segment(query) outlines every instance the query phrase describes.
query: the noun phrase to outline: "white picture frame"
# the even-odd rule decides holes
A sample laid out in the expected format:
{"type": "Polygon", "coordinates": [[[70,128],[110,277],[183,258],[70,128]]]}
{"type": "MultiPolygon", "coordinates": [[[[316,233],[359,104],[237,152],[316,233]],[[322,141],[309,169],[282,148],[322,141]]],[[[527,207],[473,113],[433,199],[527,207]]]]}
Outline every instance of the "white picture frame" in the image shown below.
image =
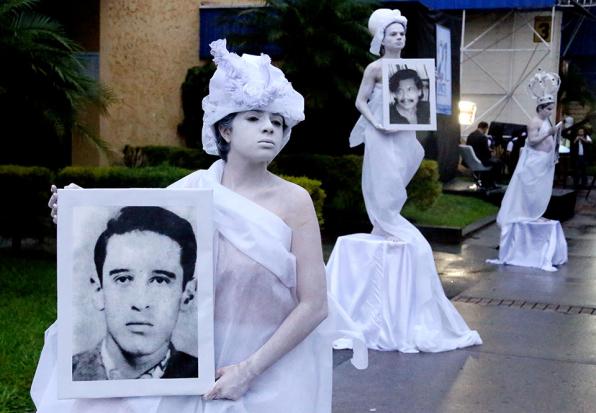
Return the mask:
{"type": "Polygon", "coordinates": [[[200,395],[206,393],[214,384],[213,279],[213,251],[212,190],[201,189],[59,189],[58,236],[58,399],[183,395],[200,395]],[[131,377],[129,365],[123,363],[121,369],[109,369],[105,366],[117,366],[122,353],[129,359],[139,354],[141,368],[150,367],[137,378],[131,377]],[[169,222],[166,232],[158,233],[164,226],[169,222]],[[137,221],[147,223],[140,230],[137,221]],[[151,365],[157,357],[161,362],[151,365]],[[193,266],[193,248],[196,252],[193,266]],[[113,267],[124,267],[109,271],[113,267]]]}
{"type": "Polygon", "coordinates": [[[393,131],[413,130],[418,131],[436,131],[436,103],[435,80],[435,59],[384,59],[382,67],[383,113],[383,125],[385,129],[393,131]]]}

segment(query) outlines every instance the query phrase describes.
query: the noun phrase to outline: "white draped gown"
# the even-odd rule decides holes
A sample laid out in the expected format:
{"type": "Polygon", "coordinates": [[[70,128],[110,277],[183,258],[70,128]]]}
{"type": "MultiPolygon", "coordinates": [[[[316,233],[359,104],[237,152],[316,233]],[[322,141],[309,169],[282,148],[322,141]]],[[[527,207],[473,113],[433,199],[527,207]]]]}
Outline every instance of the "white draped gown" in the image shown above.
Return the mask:
{"type": "MultiPolygon", "coordinates": [[[[220,185],[224,162],[220,160],[214,163],[210,169],[198,171],[173,184],[170,188],[211,188],[214,192],[214,218],[216,230],[215,307],[214,315],[215,359],[216,368],[238,363],[246,359],[267,341],[297,304],[296,291],[296,261],[291,252],[292,231],[282,219],[260,206],[220,185]]],[[[361,335],[355,334],[349,320],[330,299],[329,317],[301,343],[253,381],[247,393],[237,401],[220,400],[206,401],[197,396],[143,397],[135,398],[56,400],[56,325],[48,329],[44,346],[31,391],[32,396],[39,413],[79,412],[142,413],[330,413],[332,382],[332,341],[342,336],[354,338],[355,351],[352,363],[359,368],[365,368],[367,363],[366,349],[361,335]]]]}
{"type": "MultiPolygon", "coordinates": [[[[470,329],[451,302],[445,296],[435,265],[431,247],[420,231],[400,214],[401,210],[407,199],[406,187],[416,172],[425,155],[414,131],[403,131],[388,133],[379,132],[361,115],[350,136],[350,147],[365,143],[362,177],[362,189],[368,216],[374,227],[372,234],[357,234],[349,236],[356,240],[354,249],[343,248],[341,236],[326,266],[330,290],[344,310],[348,313],[364,332],[368,348],[382,350],[398,350],[402,352],[440,352],[483,343],[477,332],[470,329]],[[379,248],[369,245],[388,238],[400,241],[403,249],[393,254],[395,245],[384,245],[378,257],[373,256],[379,248]],[[369,283],[381,282],[386,288],[371,288],[369,283]],[[374,306],[379,314],[369,314],[374,306]],[[365,279],[364,274],[370,274],[370,279],[365,279]]],[[[373,115],[382,113],[382,87],[377,83],[368,103],[373,115]]]]}
{"type": "MultiPolygon", "coordinates": [[[[552,135],[545,138],[553,141],[549,152],[533,149],[528,143],[522,148],[520,157],[501,204],[497,219],[497,223],[501,229],[499,260],[488,260],[488,262],[499,264],[510,264],[540,268],[547,271],[556,271],[555,265],[560,265],[567,261],[567,245],[559,222],[541,218],[548,206],[552,192],[556,159],[554,139],[552,135]]],[[[547,134],[552,125],[545,119],[538,134],[543,135],[547,134]]]]}

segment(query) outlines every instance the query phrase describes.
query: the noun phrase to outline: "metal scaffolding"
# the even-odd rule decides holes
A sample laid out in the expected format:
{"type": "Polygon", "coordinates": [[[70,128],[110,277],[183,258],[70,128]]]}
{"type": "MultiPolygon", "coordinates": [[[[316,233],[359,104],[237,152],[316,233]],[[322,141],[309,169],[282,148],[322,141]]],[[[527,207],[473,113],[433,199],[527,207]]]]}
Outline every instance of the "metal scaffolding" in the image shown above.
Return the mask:
{"type": "Polygon", "coordinates": [[[591,7],[596,6],[596,0],[558,0],[557,2],[557,6],[562,7],[575,7],[579,6],[586,7],[591,7]]]}
{"type": "MultiPolygon", "coordinates": [[[[490,114],[492,119],[497,119],[509,103],[516,105],[530,120],[531,116],[514,94],[530,74],[537,70],[540,65],[553,51],[552,39],[545,39],[535,29],[531,23],[532,15],[519,24],[513,24],[509,33],[496,39],[483,47],[473,47],[482,39],[486,39],[490,33],[514,16],[520,10],[510,10],[470,41],[466,42],[465,38],[466,28],[466,10],[462,10],[462,29],[460,53],[460,84],[463,85],[465,63],[471,63],[487,76],[501,91],[496,94],[497,100],[476,117],[477,121],[486,120],[490,114]],[[505,84],[491,71],[491,67],[485,66],[480,60],[479,56],[484,53],[495,53],[504,54],[518,52],[527,52],[527,61],[522,71],[516,79],[511,79],[510,84],[505,84]],[[523,28],[528,28],[541,40],[533,48],[512,48],[494,47],[523,28]],[[535,57],[539,58],[532,64],[535,57]]],[[[555,12],[555,5],[551,10],[551,28],[554,28],[555,12]]],[[[476,126],[471,125],[462,130],[462,134],[476,126]]]]}

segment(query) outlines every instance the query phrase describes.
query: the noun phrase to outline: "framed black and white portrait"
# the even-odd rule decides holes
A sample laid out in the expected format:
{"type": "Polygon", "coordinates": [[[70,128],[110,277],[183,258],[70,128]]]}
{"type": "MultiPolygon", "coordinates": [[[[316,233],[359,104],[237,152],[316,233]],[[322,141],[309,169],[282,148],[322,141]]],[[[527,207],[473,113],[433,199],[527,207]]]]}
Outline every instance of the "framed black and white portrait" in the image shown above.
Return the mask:
{"type": "Polygon", "coordinates": [[[67,189],[59,190],[58,243],[58,397],[62,399],[164,395],[199,395],[208,391],[214,382],[213,317],[213,252],[212,191],[197,189],[67,189]]]}
{"type": "Polygon", "coordinates": [[[436,130],[436,105],[435,82],[435,64],[434,59],[384,59],[382,69],[383,105],[383,125],[386,129],[398,131],[403,130],[436,130]]]}

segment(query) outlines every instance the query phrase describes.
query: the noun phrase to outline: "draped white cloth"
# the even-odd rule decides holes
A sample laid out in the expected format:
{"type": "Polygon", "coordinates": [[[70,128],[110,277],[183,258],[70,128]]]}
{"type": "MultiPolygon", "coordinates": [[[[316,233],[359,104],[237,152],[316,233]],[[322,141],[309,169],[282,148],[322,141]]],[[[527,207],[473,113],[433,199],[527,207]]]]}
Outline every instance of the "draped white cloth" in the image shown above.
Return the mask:
{"type": "MultiPolygon", "coordinates": [[[[432,261],[432,253],[429,261],[428,250],[420,251],[417,243],[389,240],[384,237],[367,234],[353,234],[339,238],[327,265],[329,291],[363,332],[368,348],[385,351],[396,350],[406,353],[447,351],[483,343],[478,333],[470,329],[451,302],[446,297],[432,261]]],[[[335,346],[341,348],[350,346],[339,340],[335,346]]]]}
{"type": "MultiPolygon", "coordinates": [[[[556,158],[554,140],[550,135],[551,145],[542,145],[551,149],[547,152],[535,149],[527,144],[522,148],[520,158],[506,191],[497,218],[497,222],[501,229],[499,259],[486,261],[495,264],[509,264],[539,268],[549,271],[556,271],[555,265],[560,265],[567,261],[567,244],[561,227],[558,221],[548,221],[541,218],[548,206],[552,193],[556,158]]],[[[538,134],[546,134],[551,127],[549,121],[545,119],[538,134]]]]}
{"type": "MultiPolygon", "coordinates": [[[[387,133],[381,132],[372,126],[362,115],[352,130],[350,137],[350,146],[355,146],[365,142],[362,176],[362,187],[366,208],[369,218],[375,229],[375,233],[380,231],[387,234],[397,234],[402,230],[403,219],[400,214],[402,208],[407,199],[406,187],[416,172],[424,156],[424,150],[418,141],[414,131],[403,131],[387,133]]],[[[374,89],[368,104],[373,114],[382,114],[382,92],[381,87],[378,83],[374,89]]]]}
{"type": "MultiPolygon", "coordinates": [[[[373,234],[355,234],[338,239],[327,266],[327,275],[330,292],[363,331],[369,348],[383,350],[398,350],[404,352],[439,352],[483,343],[477,332],[470,330],[461,316],[445,296],[435,266],[431,248],[417,228],[399,214],[407,198],[406,187],[416,172],[424,156],[423,149],[412,130],[385,134],[378,131],[362,116],[354,127],[349,142],[353,146],[365,142],[365,150],[362,178],[362,187],[367,213],[374,226],[373,234]]],[[[381,113],[381,87],[376,85],[368,105],[373,113],[381,113]]],[[[343,342],[337,342],[338,347],[348,346],[343,342]]]]}
{"type": "MultiPolygon", "coordinates": [[[[217,232],[215,280],[215,363],[217,368],[243,361],[266,342],[296,305],[296,261],[290,251],[292,231],[278,216],[224,187],[220,183],[224,162],[216,161],[208,171],[198,171],[173,184],[170,188],[212,188],[214,195],[214,219],[217,232]]],[[[354,339],[354,353],[353,364],[359,368],[366,368],[367,356],[362,336],[351,332],[355,329],[330,299],[330,317],[296,347],[254,380],[248,392],[238,401],[219,400],[205,401],[196,396],[146,397],[116,399],[56,400],[56,329],[52,326],[46,333],[46,341],[31,390],[32,397],[40,413],[73,412],[184,413],[276,413],[331,412],[332,368],[332,341],[343,335],[354,339]]]]}
{"type": "Polygon", "coordinates": [[[498,260],[487,260],[491,263],[499,264],[504,263],[514,265],[539,268],[546,271],[557,271],[555,266],[564,264],[568,260],[567,245],[563,231],[559,221],[542,219],[529,222],[515,222],[502,227],[498,260]]]}

